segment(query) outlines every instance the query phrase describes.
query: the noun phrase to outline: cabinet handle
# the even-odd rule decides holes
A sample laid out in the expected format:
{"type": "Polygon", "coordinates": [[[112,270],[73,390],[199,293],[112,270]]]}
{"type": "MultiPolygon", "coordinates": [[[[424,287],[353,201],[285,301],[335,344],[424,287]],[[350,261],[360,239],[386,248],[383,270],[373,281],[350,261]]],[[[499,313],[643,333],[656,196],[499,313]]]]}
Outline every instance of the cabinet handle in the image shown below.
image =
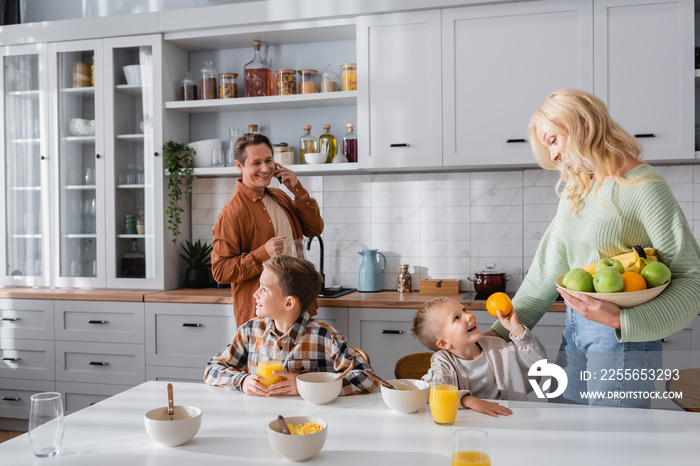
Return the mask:
{"type": "Polygon", "coordinates": [[[524,143],[528,141],[525,139],[519,138],[521,139],[508,139],[507,138],[506,143],[524,143]]]}
{"type": "Polygon", "coordinates": [[[7,401],[16,401],[14,402],[20,401],[23,399],[19,397],[10,397],[2,396],[1,398],[0,396],[0,400],[7,401]]]}
{"type": "Polygon", "coordinates": [[[389,147],[407,147],[410,145],[406,143],[394,143],[389,145],[391,146],[389,147]]]}
{"type": "Polygon", "coordinates": [[[41,155],[40,158],[40,160],[46,160],[47,157],[43,155],[41,155]]]}
{"type": "Polygon", "coordinates": [[[1,360],[4,361],[17,362],[21,360],[21,357],[2,357],[1,360]]]}
{"type": "Polygon", "coordinates": [[[183,322],[182,327],[201,327],[204,325],[200,323],[184,323],[183,322]]]}
{"type": "Polygon", "coordinates": [[[653,133],[642,133],[640,134],[635,134],[634,136],[637,138],[653,138],[657,136],[653,133]]]}
{"type": "Polygon", "coordinates": [[[99,159],[101,158],[101,155],[100,154],[96,154],[96,158],[99,159]]]}
{"type": "Polygon", "coordinates": [[[18,317],[3,317],[0,319],[1,321],[10,322],[16,322],[20,321],[20,318],[18,317]]]}
{"type": "Polygon", "coordinates": [[[381,330],[381,333],[384,334],[392,334],[399,335],[404,333],[403,330],[381,330]]]}
{"type": "Polygon", "coordinates": [[[94,361],[90,361],[89,364],[89,365],[102,366],[106,366],[110,364],[107,362],[94,361]]]}
{"type": "Polygon", "coordinates": [[[88,320],[88,323],[91,324],[106,324],[109,322],[105,320],[88,320]]]}
{"type": "Polygon", "coordinates": [[[154,156],[157,157],[159,156],[159,153],[158,152],[154,152],[154,156]]]}

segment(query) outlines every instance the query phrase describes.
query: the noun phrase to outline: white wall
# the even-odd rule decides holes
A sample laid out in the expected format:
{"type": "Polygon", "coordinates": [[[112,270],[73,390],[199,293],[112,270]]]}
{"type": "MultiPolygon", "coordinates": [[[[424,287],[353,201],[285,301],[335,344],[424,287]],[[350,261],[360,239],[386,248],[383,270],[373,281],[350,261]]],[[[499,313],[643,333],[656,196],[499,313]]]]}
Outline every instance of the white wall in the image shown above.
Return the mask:
{"type": "MultiPolygon", "coordinates": [[[[557,175],[537,169],[510,171],[413,174],[373,174],[330,176],[300,176],[300,180],[320,204],[324,221],[325,270],[327,285],[357,286],[357,273],[360,263],[359,251],[366,248],[378,249],[386,255],[388,264],[384,277],[383,289],[395,289],[400,263],[409,263],[415,287],[421,278],[461,278],[463,290],[474,290],[467,277],[483,269],[486,262],[494,261],[497,269],[513,276],[506,289],[514,292],[520,284],[543,234],[555,212],[558,199],[554,191],[557,175]]],[[[212,240],[211,228],[221,208],[231,196],[235,185],[235,179],[210,178],[195,180],[193,195],[192,235],[194,239],[212,240]]],[[[696,236],[700,239],[700,166],[658,166],[657,168],[670,184],[696,236]]],[[[311,260],[318,263],[318,247],[313,244],[311,260]]]]}

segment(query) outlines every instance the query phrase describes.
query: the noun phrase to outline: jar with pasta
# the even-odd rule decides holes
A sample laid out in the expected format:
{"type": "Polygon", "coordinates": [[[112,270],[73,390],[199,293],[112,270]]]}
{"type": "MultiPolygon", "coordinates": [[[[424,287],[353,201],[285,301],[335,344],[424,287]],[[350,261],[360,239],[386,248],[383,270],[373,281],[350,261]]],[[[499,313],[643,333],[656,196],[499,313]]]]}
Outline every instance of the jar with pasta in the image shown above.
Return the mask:
{"type": "Polygon", "coordinates": [[[280,69],[276,71],[275,87],[276,87],[276,95],[293,95],[297,93],[296,70],[290,69],[280,69]]]}
{"type": "Polygon", "coordinates": [[[342,90],[345,91],[357,90],[357,76],[356,63],[348,63],[341,65],[342,75],[341,82],[342,80],[342,90]]]}
{"type": "Polygon", "coordinates": [[[238,98],[238,86],[236,80],[239,74],[233,73],[218,73],[219,83],[219,91],[218,95],[219,99],[238,98]]]}
{"type": "Polygon", "coordinates": [[[299,70],[298,72],[300,76],[299,91],[300,94],[309,94],[318,92],[317,78],[318,72],[317,70],[309,69],[305,69],[303,70],[299,70]]]}

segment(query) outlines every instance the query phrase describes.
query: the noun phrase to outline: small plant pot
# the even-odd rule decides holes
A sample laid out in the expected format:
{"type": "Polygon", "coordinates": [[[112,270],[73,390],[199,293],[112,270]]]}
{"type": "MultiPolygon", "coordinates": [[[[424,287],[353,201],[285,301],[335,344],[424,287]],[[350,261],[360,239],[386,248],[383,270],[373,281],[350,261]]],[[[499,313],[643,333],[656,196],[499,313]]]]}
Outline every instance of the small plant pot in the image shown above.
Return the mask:
{"type": "Polygon", "coordinates": [[[210,271],[208,267],[189,267],[186,271],[186,281],[185,283],[187,288],[206,288],[210,286],[210,271]]]}

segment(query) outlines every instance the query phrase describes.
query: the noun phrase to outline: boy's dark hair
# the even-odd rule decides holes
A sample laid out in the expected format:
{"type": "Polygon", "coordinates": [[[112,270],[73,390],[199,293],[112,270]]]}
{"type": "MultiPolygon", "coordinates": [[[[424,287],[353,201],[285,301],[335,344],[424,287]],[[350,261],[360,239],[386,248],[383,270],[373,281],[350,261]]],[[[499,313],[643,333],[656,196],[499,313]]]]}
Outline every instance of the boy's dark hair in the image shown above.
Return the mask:
{"type": "Polygon", "coordinates": [[[444,297],[436,297],[426,302],[416,313],[413,318],[413,324],[411,332],[424,346],[434,351],[441,350],[437,346],[438,335],[439,329],[434,320],[434,313],[450,298],[444,297]]]}
{"type": "Polygon", "coordinates": [[[246,150],[247,146],[263,144],[268,145],[271,155],[273,150],[271,141],[267,136],[256,133],[246,133],[237,140],[234,146],[234,154],[235,160],[244,165],[246,157],[246,150]]]}
{"type": "Polygon", "coordinates": [[[296,297],[299,300],[301,312],[306,311],[315,301],[322,288],[323,280],[321,274],[317,272],[313,263],[309,261],[291,256],[283,255],[278,255],[269,259],[263,263],[263,267],[275,273],[278,285],[283,295],[296,297]]]}

